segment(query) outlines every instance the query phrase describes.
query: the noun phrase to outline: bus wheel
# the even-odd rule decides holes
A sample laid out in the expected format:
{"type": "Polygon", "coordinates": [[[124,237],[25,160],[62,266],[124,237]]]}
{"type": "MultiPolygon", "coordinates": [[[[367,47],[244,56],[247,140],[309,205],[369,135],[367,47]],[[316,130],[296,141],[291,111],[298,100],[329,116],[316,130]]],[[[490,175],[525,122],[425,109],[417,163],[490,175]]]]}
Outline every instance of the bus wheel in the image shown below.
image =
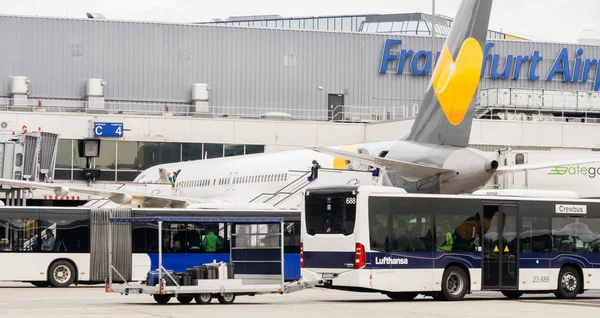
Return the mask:
{"type": "Polygon", "coordinates": [[[172,296],[168,295],[156,294],[154,294],[153,297],[155,301],[159,304],[165,304],[169,302],[172,296]]]}
{"type": "Polygon", "coordinates": [[[569,266],[562,268],[559,275],[558,288],[555,294],[558,298],[569,299],[575,298],[579,291],[581,279],[580,279],[578,271],[574,268],[569,266]]]}
{"type": "Polygon", "coordinates": [[[49,275],[49,280],[50,284],[54,287],[68,287],[74,282],[75,278],[75,271],[73,266],[69,261],[60,260],[55,262],[50,266],[49,275]]]}
{"type": "Polygon", "coordinates": [[[419,293],[401,292],[389,292],[391,293],[386,293],[387,296],[392,299],[396,301],[409,301],[414,299],[418,294],[419,293]]]}
{"type": "Polygon", "coordinates": [[[209,293],[204,293],[194,296],[196,303],[201,304],[208,304],[210,303],[212,299],[212,295],[209,293]]]}
{"type": "Polygon", "coordinates": [[[235,298],[235,294],[231,293],[226,293],[222,295],[224,296],[220,296],[220,294],[217,298],[220,304],[231,304],[234,302],[235,298]]]}
{"type": "Polygon", "coordinates": [[[506,297],[510,299],[517,299],[523,295],[523,292],[517,291],[501,291],[502,294],[506,297]]]}
{"type": "Polygon", "coordinates": [[[181,304],[188,304],[195,298],[192,296],[178,296],[177,299],[181,304]]]}
{"type": "Polygon", "coordinates": [[[447,269],[444,273],[442,283],[441,291],[438,298],[441,300],[457,301],[463,299],[467,291],[467,284],[468,280],[467,276],[465,272],[462,268],[456,266],[452,266],[447,269]]]}

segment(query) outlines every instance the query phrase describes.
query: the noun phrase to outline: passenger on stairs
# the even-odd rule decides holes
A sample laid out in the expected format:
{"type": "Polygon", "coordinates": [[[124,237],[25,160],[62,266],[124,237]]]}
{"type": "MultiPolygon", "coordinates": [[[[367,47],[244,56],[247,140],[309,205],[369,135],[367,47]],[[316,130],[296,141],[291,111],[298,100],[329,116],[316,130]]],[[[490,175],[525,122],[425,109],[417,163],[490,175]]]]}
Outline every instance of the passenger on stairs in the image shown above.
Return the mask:
{"type": "Polygon", "coordinates": [[[313,159],[312,164],[311,170],[311,174],[308,178],[308,181],[311,182],[317,179],[318,177],[318,171],[321,167],[317,161],[313,159]]]}

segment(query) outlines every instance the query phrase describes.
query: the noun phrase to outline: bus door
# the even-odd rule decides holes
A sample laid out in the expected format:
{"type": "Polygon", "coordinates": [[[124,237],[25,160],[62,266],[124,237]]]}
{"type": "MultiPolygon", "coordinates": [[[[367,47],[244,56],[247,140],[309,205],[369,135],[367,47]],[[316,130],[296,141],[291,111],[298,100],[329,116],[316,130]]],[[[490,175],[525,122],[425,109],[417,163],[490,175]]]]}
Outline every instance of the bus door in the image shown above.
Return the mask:
{"type": "Polygon", "coordinates": [[[484,211],[483,222],[481,222],[483,244],[482,267],[482,289],[517,289],[519,267],[518,256],[518,246],[517,215],[518,207],[515,205],[484,205],[484,211]]]}

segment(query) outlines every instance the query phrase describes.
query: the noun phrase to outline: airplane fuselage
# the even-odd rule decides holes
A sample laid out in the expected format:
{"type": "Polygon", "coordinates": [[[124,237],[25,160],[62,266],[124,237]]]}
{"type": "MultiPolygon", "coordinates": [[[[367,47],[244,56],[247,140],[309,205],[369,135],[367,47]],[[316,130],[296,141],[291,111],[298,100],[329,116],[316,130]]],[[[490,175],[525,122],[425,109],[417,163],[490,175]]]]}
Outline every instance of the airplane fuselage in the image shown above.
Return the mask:
{"type": "Polygon", "coordinates": [[[394,171],[386,171],[382,185],[400,187],[411,193],[455,194],[472,192],[484,186],[494,174],[498,164],[495,160],[488,159],[483,152],[470,148],[457,147],[442,145],[426,144],[402,140],[398,140],[391,147],[386,158],[420,164],[429,165],[440,168],[448,169],[453,171],[438,174],[433,176],[419,179],[405,177],[402,173],[394,171]]]}

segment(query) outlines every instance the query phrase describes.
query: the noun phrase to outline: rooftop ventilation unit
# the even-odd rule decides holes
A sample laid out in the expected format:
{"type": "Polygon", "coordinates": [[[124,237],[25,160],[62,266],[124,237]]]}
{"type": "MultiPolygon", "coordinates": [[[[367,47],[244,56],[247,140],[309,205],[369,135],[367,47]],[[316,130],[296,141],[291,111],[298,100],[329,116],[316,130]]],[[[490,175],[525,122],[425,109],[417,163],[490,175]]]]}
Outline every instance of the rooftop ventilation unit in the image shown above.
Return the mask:
{"type": "Polygon", "coordinates": [[[86,12],[86,16],[90,19],[106,19],[106,18],[103,14],[99,13],[92,13],[86,12]]]}

